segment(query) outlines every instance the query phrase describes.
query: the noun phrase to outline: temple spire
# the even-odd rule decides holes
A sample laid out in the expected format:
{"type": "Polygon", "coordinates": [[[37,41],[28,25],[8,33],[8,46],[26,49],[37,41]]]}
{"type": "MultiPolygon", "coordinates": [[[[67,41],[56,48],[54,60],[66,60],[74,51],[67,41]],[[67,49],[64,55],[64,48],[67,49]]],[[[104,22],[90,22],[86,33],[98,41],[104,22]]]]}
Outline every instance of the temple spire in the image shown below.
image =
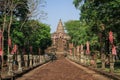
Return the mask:
{"type": "Polygon", "coordinates": [[[62,32],[60,33],[64,33],[64,30],[63,25],[61,19],[60,19],[58,24],[56,32],[58,33],[62,32]]]}

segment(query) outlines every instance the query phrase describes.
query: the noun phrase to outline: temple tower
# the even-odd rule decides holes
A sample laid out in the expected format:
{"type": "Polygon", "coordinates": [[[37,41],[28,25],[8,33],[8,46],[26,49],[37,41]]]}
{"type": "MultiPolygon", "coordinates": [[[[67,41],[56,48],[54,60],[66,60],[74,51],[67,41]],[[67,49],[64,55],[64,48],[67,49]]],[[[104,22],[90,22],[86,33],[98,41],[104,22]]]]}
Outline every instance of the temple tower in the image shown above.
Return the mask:
{"type": "Polygon", "coordinates": [[[67,43],[70,38],[65,32],[64,29],[61,19],[60,19],[58,23],[56,32],[54,32],[51,36],[53,44],[52,45],[56,50],[56,54],[64,54],[67,48],[67,43]]]}

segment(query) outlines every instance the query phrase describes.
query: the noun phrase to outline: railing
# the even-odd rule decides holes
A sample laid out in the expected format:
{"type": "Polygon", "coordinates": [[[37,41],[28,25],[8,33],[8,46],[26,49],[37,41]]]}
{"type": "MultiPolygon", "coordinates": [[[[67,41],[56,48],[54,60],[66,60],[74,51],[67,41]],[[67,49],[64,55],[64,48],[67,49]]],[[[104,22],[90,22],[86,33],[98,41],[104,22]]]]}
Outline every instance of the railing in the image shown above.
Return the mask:
{"type": "MultiPolygon", "coordinates": [[[[100,65],[102,65],[102,63],[99,61],[99,59],[97,59],[97,55],[95,54],[96,57],[94,57],[94,59],[92,59],[92,57],[90,55],[86,55],[84,52],[80,52],[79,54],[71,54],[69,53],[67,54],[67,58],[70,59],[72,61],[75,62],[85,67],[89,68],[90,69],[93,70],[105,76],[109,77],[110,78],[114,80],[120,80],[120,76],[119,76],[119,73],[115,73],[115,72],[114,73],[111,73],[111,72],[107,71],[106,70],[101,68],[101,66],[100,65]],[[99,63],[101,63],[99,64],[99,63]],[[99,62],[98,61],[99,61],[99,62]],[[100,66],[100,67],[99,67],[100,66]]],[[[95,52],[98,53],[98,52],[95,52]]],[[[114,60],[114,59],[113,59],[114,60]]],[[[107,68],[106,68],[107,69],[107,68]]],[[[109,69],[109,68],[108,68],[109,69]]]]}
{"type": "Polygon", "coordinates": [[[20,74],[25,73],[25,72],[34,68],[49,61],[50,60],[50,56],[46,55],[33,55],[29,54],[31,55],[16,55],[16,57],[17,58],[13,59],[13,55],[9,55],[7,56],[8,58],[7,63],[6,61],[7,65],[5,66],[3,66],[0,72],[1,74],[1,78],[0,79],[5,79],[14,77],[20,74]]]}

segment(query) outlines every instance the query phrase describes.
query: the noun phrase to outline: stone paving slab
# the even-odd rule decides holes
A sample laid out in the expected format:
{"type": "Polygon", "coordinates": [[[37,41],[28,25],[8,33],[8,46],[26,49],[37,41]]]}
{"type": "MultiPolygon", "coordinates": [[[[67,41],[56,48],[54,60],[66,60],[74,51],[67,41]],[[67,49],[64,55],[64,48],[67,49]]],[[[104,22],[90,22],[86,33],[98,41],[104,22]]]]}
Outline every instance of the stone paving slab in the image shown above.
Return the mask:
{"type": "Polygon", "coordinates": [[[67,61],[68,61],[74,65],[78,67],[88,73],[92,75],[90,76],[94,76],[93,77],[97,79],[95,80],[113,80],[109,78],[100,74],[99,74],[95,71],[91,70],[88,68],[81,66],[83,65],[76,64],[76,63],[71,61],[67,59],[67,61]]]}
{"type": "Polygon", "coordinates": [[[50,62],[39,67],[33,70],[19,78],[15,79],[18,80],[113,80],[108,78],[107,78],[101,75],[100,75],[93,71],[83,67],[84,66],[81,66],[75,63],[63,58],[64,59],[55,60],[57,61],[50,62]]]}
{"type": "Polygon", "coordinates": [[[73,63],[77,63],[77,64],[87,68],[88,69],[89,69],[96,72],[97,73],[98,73],[105,76],[106,77],[110,78],[110,80],[120,80],[120,76],[119,76],[114,73],[112,73],[104,71],[101,69],[94,68],[90,66],[88,66],[84,64],[82,64],[78,62],[71,59],[69,60],[73,62],[73,63]]]}

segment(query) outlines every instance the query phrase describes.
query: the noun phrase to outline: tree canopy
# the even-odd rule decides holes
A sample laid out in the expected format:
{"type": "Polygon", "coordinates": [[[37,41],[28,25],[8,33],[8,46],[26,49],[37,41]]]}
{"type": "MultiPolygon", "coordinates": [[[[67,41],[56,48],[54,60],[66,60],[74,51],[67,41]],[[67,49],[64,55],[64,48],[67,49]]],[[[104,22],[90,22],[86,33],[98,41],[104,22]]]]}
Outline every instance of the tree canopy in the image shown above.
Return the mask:
{"type": "MultiPolygon", "coordinates": [[[[43,50],[46,49],[50,44],[51,46],[50,30],[50,26],[46,24],[41,23],[40,21],[36,20],[35,16],[37,16],[39,14],[35,15],[33,14],[38,12],[35,11],[37,11],[36,9],[44,6],[43,1],[45,0],[0,0],[0,29],[2,30],[3,34],[2,43],[4,47],[5,53],[7,53],[9,54],[14,45],[17,44],[19,48],[19,51],[22,51],[23,48],[26,48],[28,52],[31,45],[32,46],[34,51],[37,52],[39,47],[40,48],[43,50]],[[12,45],[9,50],[8,41],[10,38],[12,41],[12,45]]],[[[41,18],[44,13],[39,12],[41,18]]]]}
{"type": "MultiPolygon", "coordinates": [[[[117,26],[120,26],[120,19],[119,21],[120,15],[119,16],[120,10],[119,11],[120,6],[120,1],[118,0],[74,0],[73,3],[76,8],[80,10],[81,14],[80,12],[80,22],[83,21],[85,21],[86,25],[87,27],[88,25],[89,33],[90,35],[95,35],[96,38],[98,36],[100,39],[99,32],[100,34],[103,30],[104,28],[105,32],[106,38],[108,37],[108,34],[110,30],[113,31],[114,35],[114,44],[119,44],[119,40],[120,36],[119,38],[120,33],[119,32],[119,27],[117,26]],[[104,27],[103,26],[104,24],[104,27]]],[[[93,36],[90,36],[91,41],[93,38],[95,36],[91,37],[93,36]]],[[[105,38],[103,38],[104,40],[105,42],[105,38]]],[[[81,39],[83,39],[82,37],[81,39]]],[[[86,30],[87,32],[87,29],[86,30]]]]}
{"type": "Polygon", "coordinates": [[[30,46],[32,46],[34,51],[37,51],[39,47],[40,48],[43,50],[47,48],[47,47],[51,45],[51,39],[50,35],[51,37],[50,32],[50,26],[46,24],[40,23],[39,21],[33,20],[29,20],[29,22],[28,20],[24,26],[23,26],[22,30],[18,29],[20,28],[20,26],[16,27],[15,26],[12,30],[11,36],[13,40],[12,39],[14,45],[15,44],[20,45],[18,46],[22,48],[20,49],[25,48],[29,49],[30,46]]]}
{"type": "Polygon", "coordinates": [[[87,23],[91,28],[92,29],[96,29],[94,30],[100,31],[101,29],[101,24],[104,24],[105,25],[105,29],[108,33],[109,30],[111,30],[116,33],[119,34],[118,32],[118,28],[115,26],[119,26],[120,24],[120,19],[119,21],[120,15],[119,16],[120,10],[119,11],[120,6],[120,1],[118,0],[104,0],[106,1],[102,0],[91,0],[93,1],[89,0],[74,0],[74,4],[76,8],[80,9],[81,12],[80,17],[81,15],[80,20],[85,20],[87,23]],[[82,2],[84,2],[81,6],[80,3],[82,2]]]}
{"type": "Polygon", "coordinates": [[[99,47],[98,40],[98,36],[95,34],[91,32],[90,27],[85,23],[87,22],[81,21],[81,22],[78,20],[71,20],[66,22],[65,21],[65,26],[64,26],[67,31],[67,32],[70,36],[71,38],[71,42],[74,43],[74,46],[81,45],[79,44],[84,44],[85,45],[87,41],[89,41],[91,46],[93,47],[94,45],[95,49],[98,45],[99,47]]]}

